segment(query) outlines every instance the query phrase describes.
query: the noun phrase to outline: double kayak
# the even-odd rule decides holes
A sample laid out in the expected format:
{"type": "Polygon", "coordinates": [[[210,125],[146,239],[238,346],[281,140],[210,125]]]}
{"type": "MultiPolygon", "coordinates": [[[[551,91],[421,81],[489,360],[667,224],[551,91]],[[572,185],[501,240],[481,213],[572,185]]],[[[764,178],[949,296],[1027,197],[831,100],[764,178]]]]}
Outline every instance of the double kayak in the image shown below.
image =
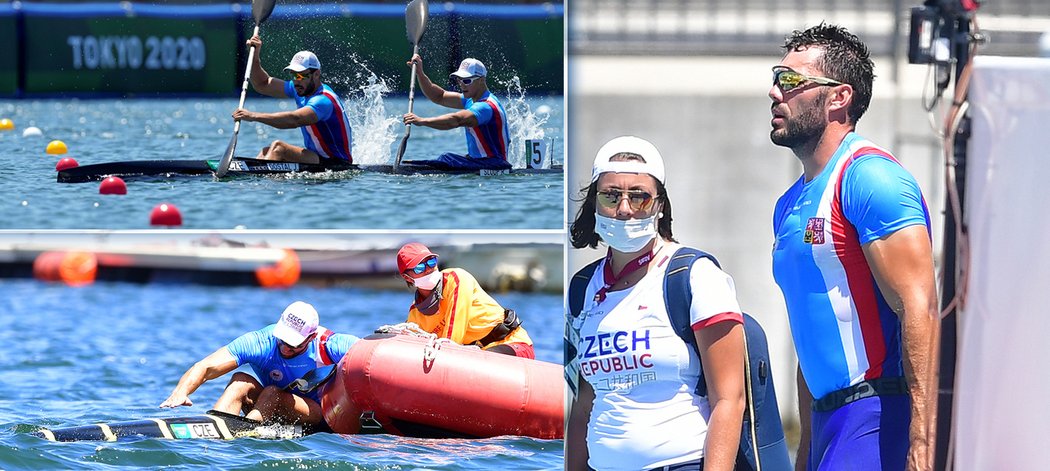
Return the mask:
{"type": "MultiPolygon", "coordinates": [[[[246,175],[271,175],[295,173],[313,173],[353,171],[393,174],[418,175],[470,174],[486,176],[497,175],[529,175],[534,174],[563,173],[563,168],[559,166],[542,169],[529,168],[500,170],[456,169],[438,169],[421,165],[413,165],[411,161],[405,161],[396,170],[392,165],[316,164],[270,161],[236,156],[231,163],[227,175],[231,176],[246,175]]],[[[214,175],[220,159],[177,160],[138,160],[91,164],[65,169],[58,172],[57,183],[79,183],[103,180],[110,176],[125,178],[144,177],[167,177],[183,175],[214,175]]]]}

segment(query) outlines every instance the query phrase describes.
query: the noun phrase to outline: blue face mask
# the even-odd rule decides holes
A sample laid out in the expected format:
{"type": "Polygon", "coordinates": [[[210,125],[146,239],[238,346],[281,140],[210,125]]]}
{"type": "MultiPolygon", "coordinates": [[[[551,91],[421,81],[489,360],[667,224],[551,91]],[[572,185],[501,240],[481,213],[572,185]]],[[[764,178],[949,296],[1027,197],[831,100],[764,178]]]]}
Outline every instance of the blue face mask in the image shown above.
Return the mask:
{"type": "Polygon", "coordinates": [[[595,231],[610,248],[622,253],[631,253],[638,252],[657,236],[656,215],[641,219],[634,219],[622,220],[606,217],[596,213],[595,216],[596,220],[595,231]]]}

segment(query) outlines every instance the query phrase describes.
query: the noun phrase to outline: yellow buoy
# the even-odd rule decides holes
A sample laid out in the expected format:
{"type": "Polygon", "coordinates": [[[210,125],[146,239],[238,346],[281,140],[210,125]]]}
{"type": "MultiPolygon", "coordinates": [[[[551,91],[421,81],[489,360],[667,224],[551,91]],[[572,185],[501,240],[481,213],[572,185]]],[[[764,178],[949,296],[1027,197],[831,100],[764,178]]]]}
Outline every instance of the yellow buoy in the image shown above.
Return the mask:
{"type": "Polygon", "coordinates": [[[60,154],[65,154],[68,150],[66,144],[60,140],[53,140],[47,145],[46,152],[53,155],[60,154]]]}
{"type": "Polygon", "coordinates": [[[0,119],[0,130],[12,130],[14,129],[14,125],[13,121],[7,118],[4,118],[0,119]]]}

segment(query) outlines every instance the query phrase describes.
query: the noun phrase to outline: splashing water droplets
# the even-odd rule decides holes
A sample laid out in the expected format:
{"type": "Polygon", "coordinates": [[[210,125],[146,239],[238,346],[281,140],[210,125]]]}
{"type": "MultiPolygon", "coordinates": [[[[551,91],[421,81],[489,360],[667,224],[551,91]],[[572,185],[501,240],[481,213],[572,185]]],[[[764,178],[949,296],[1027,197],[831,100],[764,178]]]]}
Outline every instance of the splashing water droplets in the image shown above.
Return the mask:
{"type": "Polygon", "coordinates": [[[506,87],[506,96],[503,104],[508,117],[508,122],[510,141],[508,161],[516,168],[526,167],[526,158],[524,141],[530,139],[545,139],[544,126],[550,117],[548,113],[533,111],[526,100],[526,89],[521,85],[519,76],[515,76],[507,82],[500,84],[506,87]]]}
{"type": "Polygon", "coordinates": [[[364,63],[355,56],[351,56],[350,60],[357,66],[356,72],[349,76],[337,78],[335,82],[350,86],[355,88],[345,100],[346,108],[344,112],[351,126],[353,142],[352,149],[354,163],[368,165],[392,163],[391,145],[397,137],[394,131],[396,125],[400,124],[399,116],[388,115],[384,102],[384,95],[391,91],[384,79],[378,76],[364,63]]]}

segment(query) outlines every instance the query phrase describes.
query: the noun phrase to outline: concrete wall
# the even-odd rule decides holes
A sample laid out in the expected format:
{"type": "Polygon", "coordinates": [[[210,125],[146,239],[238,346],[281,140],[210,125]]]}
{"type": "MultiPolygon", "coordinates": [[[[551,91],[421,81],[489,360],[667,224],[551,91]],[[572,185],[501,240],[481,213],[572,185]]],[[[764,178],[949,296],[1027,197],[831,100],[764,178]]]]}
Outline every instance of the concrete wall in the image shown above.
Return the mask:
{"type": "MultiPolygon", "coordinates": [[[[779,57],[739,59],[695,58],[682,59],[570,56],[569,95],[570,124],[568,189],[570,198],[568,216],[570,224],[578,209],[579,190],[588,183],[594,152],[609,138],[631,133],[653,141],[664,156],[674,220],[674,234],[679,241],[713,253],[735,280],[742,308],[762,323],[769,337],[774,376],[782,413],[789,423],[797,423],[795,373],[796,363],[783,298],[771,275],[772,213],[776,199],[801,175],[801,165],[789,150],[772,145],[769,140],[771,67],[779,61],[779,57]]],[[[925,71],[924,67],[901,65],[899,85],[891,80],[892,65],[877,61],[875,99],[858,126],[858,132],[893,151],[917,178],[925,194],[933,218],[936,252],[940,252],[944,186],[939,148],[919,101],[925,71]]],[[[596,250],[570,250],[568,262],[571,273],[602,254],[596,250]]]]}

